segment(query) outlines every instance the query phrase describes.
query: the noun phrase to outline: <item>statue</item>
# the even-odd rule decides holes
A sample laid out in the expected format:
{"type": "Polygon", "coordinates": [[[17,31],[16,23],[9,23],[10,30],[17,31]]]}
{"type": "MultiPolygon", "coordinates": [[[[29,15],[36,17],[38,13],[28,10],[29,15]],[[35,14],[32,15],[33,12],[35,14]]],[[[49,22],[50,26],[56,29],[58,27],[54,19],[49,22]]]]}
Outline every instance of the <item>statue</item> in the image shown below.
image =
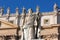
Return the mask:
{"type": "Polygon", "coordinates": [[[27,23],[25,23],[24,27],[23,25],[24,33],[24,37],[26,40],[31,39],[33,38],[34,34],[33,35],[34,29],[35,29],[33,25],[34,23],[34,16],[29,16],[27,23]]]}
{"type": "MultiPolygon", "coordinates": [[[[30,14],[28,17],[28,19],[26,23],[24,24],[23,29],[24,30],[23,33],[24,37],[23,35],[24,39],[25,40],[29,40],[34,39],[35,35],[35,31],[34,24],[35,16],[32,15],[34,14],[30,14]]],[[[30,9],[30,11],[31,11],[31,10],[30,9]]]]}

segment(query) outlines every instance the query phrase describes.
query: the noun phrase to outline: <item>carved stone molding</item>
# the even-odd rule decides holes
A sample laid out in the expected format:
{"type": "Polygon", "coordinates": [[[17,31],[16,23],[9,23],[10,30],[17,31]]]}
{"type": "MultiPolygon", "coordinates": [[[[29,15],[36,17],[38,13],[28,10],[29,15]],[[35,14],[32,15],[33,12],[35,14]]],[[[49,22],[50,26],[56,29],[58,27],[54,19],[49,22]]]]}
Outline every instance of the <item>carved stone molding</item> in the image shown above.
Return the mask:
{"type": "Polygon", "coordinates": [[[42,35],[42,37],[43,39],[48,38],[53,38],[51,39],[56,38],[59,36],[56,34],[51,34],[49,35],[42,35]]]}

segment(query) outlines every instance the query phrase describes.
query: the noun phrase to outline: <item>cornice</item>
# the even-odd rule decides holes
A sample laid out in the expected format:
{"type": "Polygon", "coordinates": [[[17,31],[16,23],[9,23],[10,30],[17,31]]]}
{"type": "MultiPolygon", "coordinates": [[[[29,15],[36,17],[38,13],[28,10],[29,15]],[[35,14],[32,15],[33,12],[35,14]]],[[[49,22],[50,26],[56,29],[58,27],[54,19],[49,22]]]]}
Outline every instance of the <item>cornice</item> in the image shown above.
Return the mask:
{"type": "Polygon", "coordinates": [[[7,21],[3,20],[0,19],[1,22],[5,24],[9,25],[13,28],[16,28],[14,27],[18,28],[18,26],[7,21]]]}
{"type": "Polygon", "coordinates": [[[56,27],[60,27],[60,24],[50,24],[52,25],[44,26],[46,25],[42,26],[41,27],[41,28],[46,29],[50,29],[56,27]]]}

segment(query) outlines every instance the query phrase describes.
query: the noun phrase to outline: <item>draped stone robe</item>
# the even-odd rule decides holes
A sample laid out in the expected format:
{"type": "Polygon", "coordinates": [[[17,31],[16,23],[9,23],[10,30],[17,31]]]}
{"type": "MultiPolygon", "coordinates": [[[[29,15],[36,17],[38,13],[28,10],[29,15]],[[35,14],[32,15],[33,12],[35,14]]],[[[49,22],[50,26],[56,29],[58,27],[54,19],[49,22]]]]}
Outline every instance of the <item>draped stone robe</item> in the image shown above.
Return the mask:
{"type": "Polygon", "coordinates": [[[34,24],[35,16],[31,15],[29,17],[28,15],[28,20],[27,21],[23,27],[24,31],[24,38],[25,40],[29,40],[34,39],[35,35],[35,31],[34,24]]]}

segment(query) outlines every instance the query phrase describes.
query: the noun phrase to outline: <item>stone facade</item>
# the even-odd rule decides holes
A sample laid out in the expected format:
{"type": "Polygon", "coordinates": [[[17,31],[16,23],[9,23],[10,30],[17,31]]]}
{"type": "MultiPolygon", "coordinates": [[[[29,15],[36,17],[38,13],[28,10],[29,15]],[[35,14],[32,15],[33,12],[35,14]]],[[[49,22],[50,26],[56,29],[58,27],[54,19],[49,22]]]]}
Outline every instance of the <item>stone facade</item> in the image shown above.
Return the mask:
{"type": "Polygon", "coordinates": [[[57,5],[55,3],[54,7],[54,11],[52,12],[47,13],[49,14],[45,13],[47,14],[44,13],[41,17],[41,26],[40,35],[41,39],[48,40],[60,40],[60,10],[59,10],[57,5]]]}
{"type": "Polygon", "coordinates": [[[0,40],[24,40],[25,37],[25,40],[39,39],[44,40],[60,40],[60,9],[57,8],[59,7],[55,4],[54,3],[53,11],[51,12],[45,12],[43,13],[39,12],[39,8],[37,5],[36,12],[32,12],[34,11],[32,9],[28,9],[28,12],[26,12],[26,10],[23,6],[22,13],[19,12],[19,8],[17,6],[16,11],[15,13],[10,13],[10,8],[7,8],[7,12],[8,13],[4,14],[4,9],[2,8],[0,8],[0,40]],[[29,39],[26,39],[27,38],[29,39]]]}

